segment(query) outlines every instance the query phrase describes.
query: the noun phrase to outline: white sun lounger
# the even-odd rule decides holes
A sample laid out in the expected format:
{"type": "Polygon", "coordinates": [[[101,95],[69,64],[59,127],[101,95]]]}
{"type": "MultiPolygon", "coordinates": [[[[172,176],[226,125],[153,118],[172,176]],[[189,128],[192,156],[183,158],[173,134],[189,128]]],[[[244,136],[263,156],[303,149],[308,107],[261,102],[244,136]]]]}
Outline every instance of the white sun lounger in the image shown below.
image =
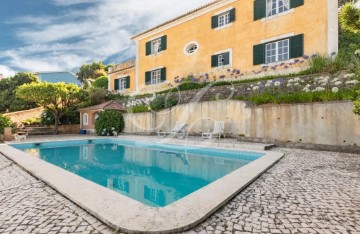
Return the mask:
{"type": "Polygon", "coordinates": [[[202,138],[205,139],[211,139],[214,137],[212,136],[217,136],[219,138],[224,134],[224,130],[225,122],[223,121],[216,121],[214,124],[214,128],[212,132],[211,131],[202,133],[202,138]]]}
{"type": "Polygon", "coordinates": [[[160,137],[164,137],[168,135],[176,137],[185,137],[186,133],[186,130],[187,124],[183,123],[176,123],[173,129],[169,131],[163,131],[157,132],[157,135],[160,137]]]}

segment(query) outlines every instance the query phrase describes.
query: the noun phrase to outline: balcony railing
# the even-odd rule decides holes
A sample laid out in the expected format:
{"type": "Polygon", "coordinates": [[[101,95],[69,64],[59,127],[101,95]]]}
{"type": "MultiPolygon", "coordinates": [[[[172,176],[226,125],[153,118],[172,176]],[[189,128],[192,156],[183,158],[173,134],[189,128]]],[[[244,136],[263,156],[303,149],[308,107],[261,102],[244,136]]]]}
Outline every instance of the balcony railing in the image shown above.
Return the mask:
{"type": "Polygon", "coordinates": [[[109,73],[114,73],[114,72],[123,70],[128,69],[134,67],[135,67],[136,63],[136,61],[134,60],[129,60],[131,61],[127,61],[109,68],[109,73]]]}

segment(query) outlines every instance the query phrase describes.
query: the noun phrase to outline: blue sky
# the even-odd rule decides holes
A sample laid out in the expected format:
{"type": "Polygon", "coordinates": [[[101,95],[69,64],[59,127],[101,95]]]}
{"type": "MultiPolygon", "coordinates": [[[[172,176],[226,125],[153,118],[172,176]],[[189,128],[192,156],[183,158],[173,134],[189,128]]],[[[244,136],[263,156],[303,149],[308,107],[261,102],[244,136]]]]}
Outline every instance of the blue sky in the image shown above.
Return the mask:
{"type": "Polygon", "coordinates": [[[130,37],[140,32],[209,2],[209,0],[99,0],[1,0],[0,27],[0,72],[6,77],[20,71],[53,71],[66,70],[75,72],[82,64],[94,61],[104,61],[104,63],[118,63],[124,60],[135,56],[135,46],[130,37]]]}

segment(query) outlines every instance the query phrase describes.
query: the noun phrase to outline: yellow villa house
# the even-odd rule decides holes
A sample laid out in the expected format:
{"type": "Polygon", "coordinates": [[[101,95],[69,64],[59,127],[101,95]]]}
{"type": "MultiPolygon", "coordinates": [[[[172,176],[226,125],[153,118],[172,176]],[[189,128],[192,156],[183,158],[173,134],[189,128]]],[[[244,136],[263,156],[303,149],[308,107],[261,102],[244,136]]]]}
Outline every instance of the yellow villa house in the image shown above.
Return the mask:
{"type": "Polygon", "coordinates": [[[242,79],[274,74],[283,74],[295,72],[306,68],[308,59],[316,54],[335,55],[338,51],[338,0],[217,0],[139,34],[132,38],[136,44],[137,52],[135,60],[122,63],[111,69],[109,76],[109,90],[125,94],[149,93],[175,86],[188,78],[196,80],[211,81],[226,79],[242,79]]]}

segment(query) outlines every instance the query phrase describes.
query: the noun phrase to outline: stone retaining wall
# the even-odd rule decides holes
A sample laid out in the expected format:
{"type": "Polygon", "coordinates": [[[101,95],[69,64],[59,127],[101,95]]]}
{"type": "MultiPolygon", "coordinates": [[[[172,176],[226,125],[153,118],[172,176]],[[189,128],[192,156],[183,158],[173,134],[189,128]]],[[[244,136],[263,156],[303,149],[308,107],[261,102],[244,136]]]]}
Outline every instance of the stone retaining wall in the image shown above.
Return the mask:
{"type": "MultiPolygon", "coordinates": [[[[80,130],[80,124],[73,124],[69,125],[60,125],[58,128],[58,133],[61,134],[79,134],[80,130]]],[[[53,129],[56,127],[53,126],[49,126],[53,129]]]]}
{"type": "Polygon", "coordinates": [[[10,118],[12,122],[16,123],[20,123],[25,120],[36,117],[39,117],[43,111],[43,108],[41,107],[38,108],[27,110],[22,111],[7,113],[3,115],[6,116],[10,118]]]}
{"type": "Polygon", "coordinates": [[[130,113],[124,114],[126,133],[135,134],[153,133],[157,130],[167,130],[173,128],[176,122],[185,122],[189,124],[188,129],[190,134],[198,134],[212,128],[214,120],[225,121],[225,132],[228,137],[236,137],[241,136],[273,139],[286,142],[295,142],[330,145],[340,145],[344,146],[355,145],[360,145],[360,116],[354,115],[352,111],[353,103],[348,101],[336,102],[284,105],[275,105],[251,106],[244,101],[227,100],[225,101],[218,101],[191,103],[176,106],[170,109],[163,110],[159,112],[141,113],[132,114],[130,113]]]}

